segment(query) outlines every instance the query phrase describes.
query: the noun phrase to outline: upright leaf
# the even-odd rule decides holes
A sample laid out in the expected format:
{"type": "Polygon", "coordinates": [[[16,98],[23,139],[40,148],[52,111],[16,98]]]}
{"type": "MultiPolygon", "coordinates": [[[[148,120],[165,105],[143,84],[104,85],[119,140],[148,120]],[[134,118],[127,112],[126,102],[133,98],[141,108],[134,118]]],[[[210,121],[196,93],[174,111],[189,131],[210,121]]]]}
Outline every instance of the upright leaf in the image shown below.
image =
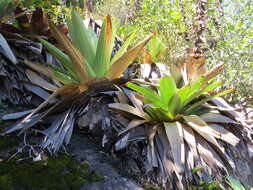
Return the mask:
{"type": "Polygon", "coordinates": [[[96,73],[98,77],[102,77],[106,73],[110,66],[110,63],[111,55],[114,43],[115,35],[115,29],[112,21],[110,17],[108,15],[103,23],[97,46],[95,61],[92,64],[92,66],[96,73]]]}
{"type": "Polygon", "coordinates": [[[162,100],[165,105],[168,105],[169,102],[172,97],[176,91],[177,90],[175,81],[174,80],[172,77],[164,77],[160,79],[160,95],[162,100]]]}
{"type": "Polygon", "coordinates": [[[64,33],[57,28],[54,24],[50,23],[49,25],[51,29],[51,31],[54,36],[68,54],[74,65],[76,74],[81,82],[84,82],[88,80],[88,76],[87,71],[84,64],[85,59],[84,58],[80,52],[73,44],[65,35],[64,33]]]}
{"type": "Polygon", "coordinates": [[[151,38],[152,36],[149,37],[141,42],[133,48],[127,52],[115,62],[112,64],[107,74],[107,78],[110,79],[118,78],[122,76],[121,75],[132,62],[144,47],[148,42],[151,38]]]}
{"type": "Polygon", "coordinates": [[[111,61],[111,65],[116,61],[122,56],[123,56],[123,55],[126,51],[128,47],[136,35],[136,32],[135,32],[128,38],[127,39],[116,53],[115,56],[114,55],[111,61]]]}
{"type": "Polygon", "coordinates": [[[78,48],[82,54],[83,56],[87,61],[89,65],[91,65],[95,58],[96,51],[95,46],[95,44],[93,44],[91,39],[81,17],[76,10],[72,9],[71,15],[72,17],[71,21],[69,18],[68,23],[70,35],[74,43],[78,48]]]}

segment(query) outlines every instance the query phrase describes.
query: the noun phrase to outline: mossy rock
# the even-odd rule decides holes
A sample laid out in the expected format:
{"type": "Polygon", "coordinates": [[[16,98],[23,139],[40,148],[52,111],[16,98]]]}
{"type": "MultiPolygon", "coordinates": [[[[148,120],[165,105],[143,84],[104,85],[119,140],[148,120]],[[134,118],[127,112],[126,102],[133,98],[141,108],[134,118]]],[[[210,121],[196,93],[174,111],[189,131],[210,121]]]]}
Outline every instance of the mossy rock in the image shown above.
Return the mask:
{"type": "Polygon", "coordinates": [[[22,163],[10,162],[2,162],[0,165],[0,189],[3,190],[61,190],[65,189],[72,190],[79,190],[85,182],[90,182],[101,181],[102,179],[100,176],[91,171],[87,162],[79,164],[74,160],[68,156],[63,154],[56,157],[50,157],[44,160],[36,162],[27,161],[22,163]]]}

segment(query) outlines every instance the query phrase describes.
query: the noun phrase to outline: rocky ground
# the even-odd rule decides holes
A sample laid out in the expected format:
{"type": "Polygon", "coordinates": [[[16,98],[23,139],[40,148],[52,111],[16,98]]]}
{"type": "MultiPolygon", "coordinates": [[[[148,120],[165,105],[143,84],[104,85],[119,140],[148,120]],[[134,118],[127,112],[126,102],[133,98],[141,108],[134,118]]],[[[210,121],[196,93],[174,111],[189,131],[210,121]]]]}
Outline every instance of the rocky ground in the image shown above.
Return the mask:
{"type": "MultiPolygon", "coordinates": [[[[0,190],[27,190],[31,189],[38,190],[42,189],[45,190],[59,189],[88,190],[139,190],[143,189],[135,180],[137,169],[135,171],[133,166],[129,167],[130,164],[115,157],[112,157],[110,153],[105,153],[95,141],[87,134],[82,134],[78,131],[75,131],[69,146],[66,147],[67,154],[63,153],[58,154],[57,157],[43,156],[42,161],[35,162],[28,160],[19,161],[27,157],[27,155],[22,154],[18,154],[11,159],[11,161],[7,161],[22,145],[23,141],[22,137],[17,137],[15,134],[4,137],[0,136],[0,190]]],[[[16,107],[9,107],[5,104],[1,104],[0,113],[0,117],[4,114],[12,112],[19,109],[16,107]]],[[[1,121],[0,122],[1,129],[11,124],[1,121]]],[[[36,141],[40,140],[40,137],[33,137],[32,141],[36,141]]]]}

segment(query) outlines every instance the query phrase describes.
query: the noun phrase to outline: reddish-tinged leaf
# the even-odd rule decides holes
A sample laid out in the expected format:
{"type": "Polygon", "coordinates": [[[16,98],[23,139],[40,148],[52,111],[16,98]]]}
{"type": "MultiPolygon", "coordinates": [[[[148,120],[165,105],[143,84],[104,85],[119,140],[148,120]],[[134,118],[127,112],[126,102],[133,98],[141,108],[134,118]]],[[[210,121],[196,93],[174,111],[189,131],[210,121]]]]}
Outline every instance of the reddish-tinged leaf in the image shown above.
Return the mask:
{"type": "Polygon", "coordinates": [[[127,52],[115,62],[112,64],[107,74],[107,78],[109,79],[113,79],[121,77],[121,75],[132,62],[144,47],[149,41],[152,37],[153,36],[148,37],[148,38],[141,42],[133,48],[127,52]]]}
{"type": "Polygon", "coordinates": [[[88,79],[88,75],[84,63],[85,65],[85,60],[81,53],[80,52],[73,44],[65,34],[56,27],[53,23],[49,23],[50,28],[52,33],[57,40],[68,54],[74,65],[76,73],[78,77],[81,82],[86,82],[88,79]]]}

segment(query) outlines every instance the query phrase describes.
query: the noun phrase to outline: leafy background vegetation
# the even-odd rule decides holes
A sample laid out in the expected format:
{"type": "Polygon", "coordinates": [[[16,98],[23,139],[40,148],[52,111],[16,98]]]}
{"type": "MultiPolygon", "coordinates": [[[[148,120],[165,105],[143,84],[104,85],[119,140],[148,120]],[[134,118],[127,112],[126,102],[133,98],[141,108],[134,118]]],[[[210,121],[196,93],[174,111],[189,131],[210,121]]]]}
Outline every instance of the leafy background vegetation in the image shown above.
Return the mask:
{"type": "MultiPolygon", "coordinates": [[[[211,67],[217,63],[224,62],[226,67],[221,78],[225,80],[227,88],[237,88],[237,93],[230,96],[231,100],[236,101],[246,98],[252,105],[253,83],[253,48],[252,44],[253,38],[253,0],[208,0],[205,17],[206,25],[206,29],[204,35],[206,43],[202,45],[208,50],[205,53],[207,57],[207,66],[211,67]]],[[[138,29],[138,37],[136,41],[142,39],[147,34],[157,29],[163,42],[168,48],[166,56],[166,63],[172,62],[174,58],[183,55],[187,48],[193,47],[194,39],[194,25],[199,24],[195,21],[197,0],[116,0],[92,0],[93,17],[98,19],[109,14],[119,18],[121,27],[118,31],[118,35],[123,39],[127,37],[125,34],[138,29]]],[[[64,1],[58,0],[47,1],[39,0],[23,0],[22,5],[26,7],[33,7],[35,4],[45,8],[46,11],[57,21],[64,22],[66,14],[70,13],[70,7],[73,6],[79,7],[79,11],[83,13],[85,9],[85,0],[68,0],[64,1]]]]}
{"type": "MultiPolygon", "coordinates": [[[[247,0],[243,1],[237,0],[229,0],[221,1],[209,0],[207,4],[205,17],[206,25],[206,29],[204,35],[206,41],[203,45],[207,50],[205,53],[207,57],[207,66],[210,67],[221,62],[226,63],[226,68],[221,78],[226,81],[227,88],[236,87],[237,91],[236,95],[232,95],[231,99],[234,101],[242,100],[243,97],[251,100],[252,105],[253,83],[253,51],[252,47],[253,35],[253,19],[252,15],[253,7],[253,0],[247,0]]],[[[192,26],[199,24],[195,21],[196,13],[196,0],[158,0],[151,0],[133,1],[119,0],[111,2],[111,0],[103,0],[96,3],[96,8],[100,14],[94,16],[98,16],[110,14],[115,16],[121,18],[121,28],[118,35],[123,38],[125,31],[130,31],[138,28],[139,38],[157,28],[163,42],[168,48],[166,59],[167,63],[173,62],[173,58],[182,56],[187,48],[193,47],[194,39],[194,30],[192,26]]]]}

